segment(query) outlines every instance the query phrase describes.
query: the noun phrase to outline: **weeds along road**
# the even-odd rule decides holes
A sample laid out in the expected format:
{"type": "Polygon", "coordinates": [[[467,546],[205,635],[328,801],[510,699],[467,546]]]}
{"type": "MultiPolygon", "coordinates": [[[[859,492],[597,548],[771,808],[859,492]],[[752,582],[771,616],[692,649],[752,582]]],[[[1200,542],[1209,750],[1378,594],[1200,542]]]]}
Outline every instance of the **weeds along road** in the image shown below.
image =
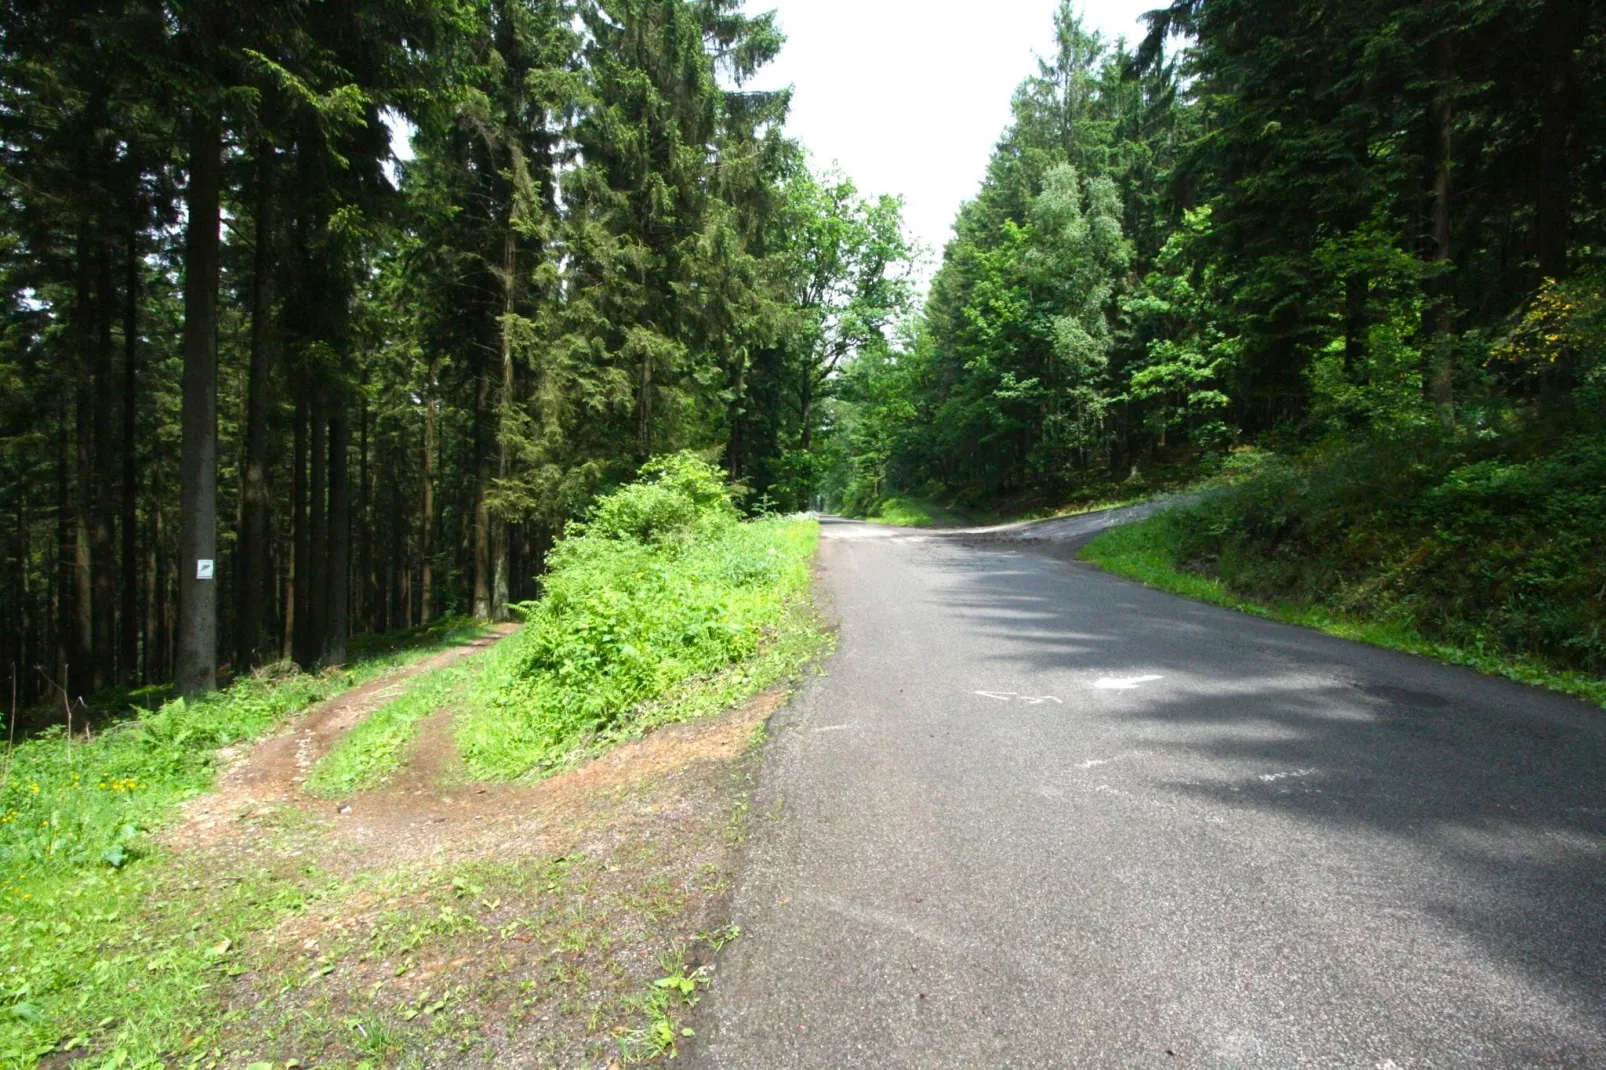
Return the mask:
{"type": "Polygon", "coordinates": [[[1005,533],[984,538],[827,521],[821,571],[842,635],[830,666],[778,719],[753,809],[753,835],[734,907],[744,935],[721,955],[692,1062],[716,1068],[950,1067],[1606,1067],[1606,714],[1577,701],[1154,592],[1071,562],[1063,550],[1108,517],[1057,521],[1057,555],[1005,533]]]}

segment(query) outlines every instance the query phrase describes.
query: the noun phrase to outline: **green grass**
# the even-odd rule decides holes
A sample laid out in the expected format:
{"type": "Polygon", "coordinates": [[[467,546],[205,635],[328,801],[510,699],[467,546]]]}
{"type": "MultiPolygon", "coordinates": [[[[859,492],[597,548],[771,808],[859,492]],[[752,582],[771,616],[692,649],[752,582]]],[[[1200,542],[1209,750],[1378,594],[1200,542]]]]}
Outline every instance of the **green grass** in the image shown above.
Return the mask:
{"type": "Polygon", "coordinates": [[[952,526],[963,523],[963,517],[928,500],[907,496],[890,496],[882,501],[875,515],[863,518],[870,522],[905,527],[952,526]]]}
{"type": "Polygon", "coordinates": [[[815,521],[774,517],[740,522],[720,471],[688,453],[650,463],[641,480],[601,499],[590,522],[572,526],[549,556],[541,601],[522,607],[527,625],[491,650],[468,692],[455,729],[466,772],[475,779],[542,777],[652,723],[718,709],[796,669],[808,655],[815,622],[806,611],[819,529],[815,521]]]}
{"type": "Polygon", "coordinates": [[[1182,596],[1384,648],[1409,653],[1565,693],[1606,707],[1606,679],[1556,667],[1535,658],[1507,652],[1488,652],[1426,637],[1407,620],[1339,612],[1325,606],[1255,598],[1233,590],[1222,579],[1185,567],[1185,534],[1177,514],[1163,513],[1142,522],[1113,529],[1084,546],[1080,557],[1096,566],[1138,582],[1182,596]]]}
{"type": "Polygon", "coordinates": [[[466,712],[457,719],[457,738],[469,775],[482,779],[509,779],[551,773],[654,724],[719,710],[786,677],[815,653],[817,628],[806,606],[819,525],[811,520],[765,519],[725,525],[654,543],[592,540],[563,557],[547,580],[547,598],[530,609],[527,626],[495,647],[471,687],[466,712]]]}
{"type": "Polygon", "coordinates": [[[219,748],[257,738],[311,704],[481,633],[471,622],[456,620],[389,641],[376,656],[315,675],[280,669],[244,679],[198,702],[176,700],[105,727],[88,739],[52,728],[10,749],[0,769],[0,990],[0,1065],[23,1065],[88,1030],[108,1053],[178,1044],[200,996],[215,981],[225,955],[212,949],[250,919],[290,909],[276,897],[273,880],[254,876],[219,887],[210,873],[190,875],[152,845],[150,834],[167,824],[178,804],[212,787],[219,748]],[[138,914],[137,932],[128,924],[138,914]]]}

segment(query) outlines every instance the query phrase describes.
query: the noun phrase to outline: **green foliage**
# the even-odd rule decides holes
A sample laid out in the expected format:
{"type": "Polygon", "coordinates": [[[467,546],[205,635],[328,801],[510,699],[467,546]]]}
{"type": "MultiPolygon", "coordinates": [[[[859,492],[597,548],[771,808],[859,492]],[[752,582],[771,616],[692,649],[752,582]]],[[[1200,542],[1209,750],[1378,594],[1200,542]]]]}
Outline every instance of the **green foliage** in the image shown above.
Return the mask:
{"type": "Polygon", "coordinates": [[[1560,440],[1464,440],[1424,428],[1416,437],[1362,443],[1300,460],[1262,464],[1253,475],[1188,508],[1090,545],[1088,559],[1193,596],[1275,606],[1299,621],[1338,622],[1376,631],[1386,643],[1484,667],[1506,665],[1553,675],[1568,689],[1594,695],[1600,689],[1578,683],[1606,675],[1606,492],[1606,444],[1596,435],[1576,435],[1560,440]]]}
{"type": "Polygon", "coordinates": [[[458,738],[469,772],[480,777],[518,777],[558,767],[600,734],[616,730],[636,710],[691,680],[710,676],[755,654],[778,631],[792,605],[805,597],[818,527],[811,522],[772,518],[740,523],[717,470],[693,456],[684,454],[647,465],[640,481],[601,500],[592,523],[577,526],[551,552],[541,601],[525,606],[526,627],[496,647],[476,680],[470,713],[458,721],[458,738]]]}
{"type": "Polygon", "coordinates": [[[930,526],[938,522],[937,512],[928,504],[912,498],[894,495],[882,500],[873,515],[865,517],[873,522],[903,527],[923,527],[930,526]]]}

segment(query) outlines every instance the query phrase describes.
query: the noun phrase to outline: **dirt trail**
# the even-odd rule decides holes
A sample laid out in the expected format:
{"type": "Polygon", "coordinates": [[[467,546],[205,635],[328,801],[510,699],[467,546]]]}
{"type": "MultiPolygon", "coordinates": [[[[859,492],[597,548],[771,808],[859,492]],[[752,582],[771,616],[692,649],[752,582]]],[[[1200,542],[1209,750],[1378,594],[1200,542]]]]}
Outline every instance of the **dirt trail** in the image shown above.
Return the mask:
{"type": "Polygon", "coordinates": [[[482,652],[515,629],[510,625],[497,627],[492,634],[432,656],[396,673],[385,675],[329,699],[291,721],[282,731],[254,745],[242,745],[246,752],[231,762],[219,776],[215,790],[184,805],[183,819],[166,837],[171,844],[182,847],[206,846],[228,837],[246,818],[265,815],[290,802],[312,801],[300,789],[315,764],[354,726],[392,698],[402,694],[404,682],[482,652]]]}
{"type": "MultiPolygon", "coordinates": [[[[388,1038],[387,1065],[404,1049],[417,1065],[490,1068],[560,1065],[616,1067],[621,1052],[653,1050],[647,1001],[666,970],[703,977],[725,928],[758,730],[788,697],[781,687],[717,715],[660,727],[577,768],[535,783],[499,784],[466,782],[448,707],[424,719],[402,769],[386,786],[336,801],[313,798],[302,787],[312,767],[349,729],[399,691],[400,682],[472,654],[497,640],[490,638],[335,697],[240,756],[220,778],[218,791],[190,803],[184,821],[169,837],[193,872],[221,882],[247,880],[260,887],[317,889],[306,904],[258,930],[236,934],[239,969],[220,996],[231,1019],[218,1038],[230,1065],[293,1057],[315,1065],[372,1059],[372,1044],[348,1024],[354,1020],[388,1038]]],[[[691,1011],[689,1001],[671,1008],[678,1019],[691,1011]]]]}
{"type": "Polygon", "coordinates": [[[464,779],[451,727],[453,710],[439,710],[422,722],[401,771],[383,787],[334,801],[312,797],[302,787],[313,766],[355,725],[401,691],[404,681],[480,652],[512,630],[508,629],[425,660],[405,671],[377,679],[319,705],[233,762],[220,776],[216,791],[186,804],[184,819],[166,838],[180,849],[268,850],[259,833],[278,824],[274,815],[293,809],[319,825],[317,853],[323,863],[338,871],[383,869],[411,858],[481,857],[506,851],[529,852],[556,829],[571,843],[577,830],[602,828],[626,811],[643,818],[661,809],[674,792],[623,802],[643,782],[680,779],[696,766],[733,760],[749,748],[755,730],[787,697],[784,691],[769,692],[722,716],[662,727],[574,770],[531,784],[476,783],[464,779]]]}

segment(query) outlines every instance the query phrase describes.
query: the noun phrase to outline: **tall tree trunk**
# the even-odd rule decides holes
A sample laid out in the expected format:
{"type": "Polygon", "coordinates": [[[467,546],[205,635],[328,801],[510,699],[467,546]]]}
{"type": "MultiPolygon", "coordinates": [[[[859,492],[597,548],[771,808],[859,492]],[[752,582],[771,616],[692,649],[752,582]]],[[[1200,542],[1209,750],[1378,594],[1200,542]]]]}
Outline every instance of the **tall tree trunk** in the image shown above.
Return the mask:
{"type": "Polygon", "coordinates": [[[492,416],[489,402],[490,377],[482,366],[476,385],[475,418],[475,438],[476,472],[472,534],[473,574],[473,613],[476,619],[487,621],[492,619],[491,590],[491,543],[488,493],[492,469],[486,439],[492,416]]]}
{"type": "Polygon", "coordinates": [[[261,663],[267,648],[265,620],[269,580],[269,489],[267,485],[269,399],[275,351],[272,329],[274,166],[273,149],[263,138],[256,145],[256,191],[249,355],[244,453],[241,482],[241,526],[238,556],[236,639],[236,662],[240,671],[261,663]]]}
{"type": "MultiPolygon", "coordinates": [[[[165,662],[162,653],[161,619],[165,611],[164,598],[165,575],[159,562],[162,534],[160,499],[153,494],[150,510],[150,521],[146,559],[146,605],[144,651],[142,683],[148,686],[162,679],[165,662]]],[[[160,488],[153,470],[153,492],[160,488]]]]}
{"type": "Polygon", "coordinates": [[[179,558],[179,629],[175,683],[177,693],[185,697],[203,694],[216,688],[217,640],[217,588],[211,572],[216,560],[217,422],[217,323],[221,166],[221,125],[217,113],[200,109],[192,117],[185,268],[185,302],[181,482],[181,528],[179,558]]]}
{"type": "MultiPolygon", "coordinates": [[[[511,454],[510,415],[514,401],[515,377],[513,353],[513,317],[516,311],[518,238],[511,224],[504,237],[503,277],[504,303],[501,330],[501,385],[497,424],[497,467],[499,480],[507,480],[511,474],[511,454]]],[[[491,618],[498,621],[507,620],[509,593],[509,525],[504,517],[499,516],[493,519],[493,581],[491,599],[491,618]]]]}
{"type": "Polygon", "coordinates": [[[421,589],[420,620],[427,625],[432,614],[432,560],[434,551],[435,505],[434,501],[436,452],[436,402],[435,391],[436,367],[435,358],[431,356],[428,368],[424,399],[425,413],[424,476],[422,514],[420,585],[421,589]]]}
{"type": "Polygon", "coordinates": [[[286,657],[292,657],[300,664],[306,663],[305,648],[306,626],[304,622],[308,603],[308,564],[310,538],[307,503],[308,418],[305,406],[298,404],[294,412],[292,491],[292,528],[290,573],[286,597],[284,652],[286,657]]]}
{"type": "Polygon", "coordinates": [[[1542,276],[1560,281],[1568,275],[1567,248],[1571,193],[1569,144],[1573,119],[1574,50],[1577,31],[1575,0],[1545,0],[1540,16],[1540,51],[1544,81],[1541,100],[1540,165],[1537,208],[1539,269],[1542,276]]]}
{"type": "Polygon", "coordinates": [[[93,516],[95,502],[93,452],[93,392],[90,380],[95,359],[91,255],[87,222],[78,237],[77,250],[75,331],[78,353],[75,368],[75,406],[73,438],[74,466],[74,582],[75,634],[70,679],[84,694],[92,688],[95,672],[93,563],[91,559],[93,516]]]}
{"type": "Polygon", "coordinates": [[[117,680],[117,589],[115,537],[118,509],[118,500],[114,461],[114,413],[116,392],[113,377],[114,349],[113,325],[116,308],[112,251],[104,244],[96,248],[96,310],[97,332],[93,369],[93,514],[91,563],[93,594],[93,685],[99,689],[117,680]]]}
{"type": "Polygon", "coordinates": [[[328,469],[328,426],[324,401],[315,398],[311,406],[309,454],[308,550],[307,557],[308,597],[300,620],[305,623],[303,653],[298,659],[304,668],[310,668],[318,662],[323,650],[327,607],[328,519],[326,490],[328,469]]]}
{"type": "Polygon", "coordinates": [[[71,499],[72,474],[75,464],[72,391],[64,391],[60,410],[56,478],[55,576],[54,580],[52,634],[55,641],[53,679],[60,684],[80,663],[77,602],[77,537],[76,514],[71,499]]]}
{"type": "Polygon", "coordinates": [[[374,631],[371,609],[374,603],[374,555],[371,535],[370,512],[371,506],[369,456],[369,427],[370,417],[365,393],[360,399],[360,426],[358,451],[359,465],[359,501],[355,525],[358,538],[357,569],[353,590],[354,603],[350,616],[360,631],[374,631]]]}
{"type": "Polygon", "coordinates": [[[138,403],[138,305],[140,286],[139,228],[140,206],[136,172],[134,182],[125,257],[123,320],[124,352],[122,426],[121,517],[121,628],[119,661],[121,682],[131,686],[139,676],[139,639],[138,598],[139,578],[137,536],[137,508],[138,468],[136,451],[138,403]]]}
{"type": "Polygon", "coordinates": [[[1454,57],[1452,37],[1446,32],[1434,44],[1435,86],[1430,115],[1433,143],[1433,201],[1431,229],[1434,301],[1425,386],[1428,400],[1435,408],[1441,421],[1447,428],[1454,424],[1453,361],[1453,294],[1451,231],[1451,190],[1454,57]]]}
{"type": "Polygon", "coordinates": [[[351,582],[350,567],[351,532],[350,486],[348,469],[350,445],[349,416],[345,402],[338,402],[329,424],[329,471],[327,541],[327,564],[323,587],[326,594],[326,607],[323,616],[322,664],[332,666],[344,665],[347,658],[351,582]]]}

